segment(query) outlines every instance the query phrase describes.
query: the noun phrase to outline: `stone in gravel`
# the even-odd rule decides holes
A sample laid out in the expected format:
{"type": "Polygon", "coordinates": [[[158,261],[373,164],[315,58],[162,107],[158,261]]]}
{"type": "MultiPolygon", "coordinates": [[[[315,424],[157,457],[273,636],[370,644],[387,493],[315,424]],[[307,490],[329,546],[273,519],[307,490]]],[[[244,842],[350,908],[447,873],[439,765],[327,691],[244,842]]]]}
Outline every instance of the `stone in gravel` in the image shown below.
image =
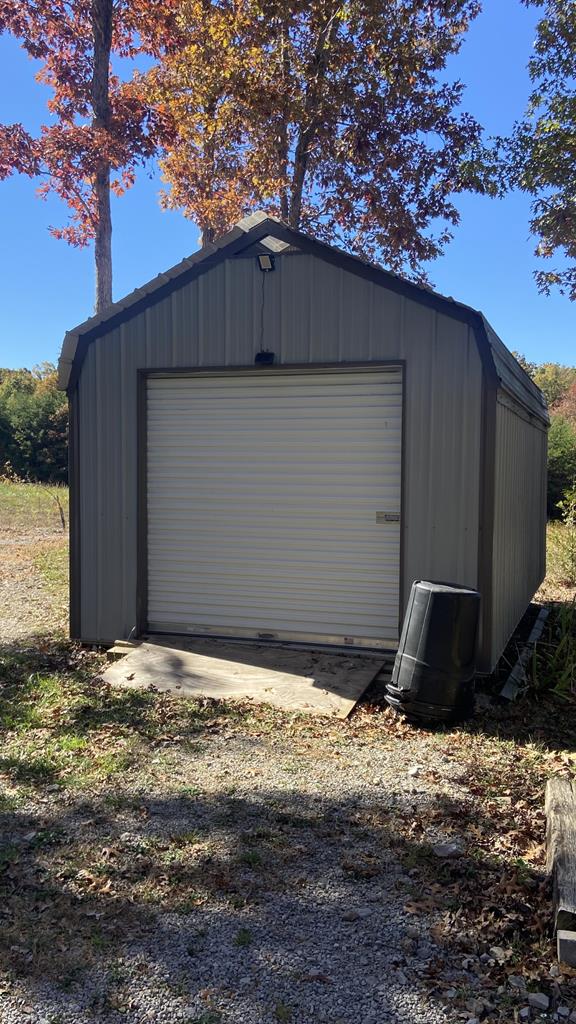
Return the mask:
{"type": "Polygon", "coordinates": [[[528,998],[528,1002],[530,1006],[540,1011],[544,1012],[548,1010],[550,1001],[548,996],[540,992],[529,993],[528,998]]]}
{"type": "Polygon", "coordinates": [[[345,912],[342,916],[342,920],[346,922],[350,922],[357,921],[360,915],[357,910],[350,910],[345,912]]]}
{"type": "Polygon", "coordinates": [[[568,1018],[570,1015],[570,1010],[568,1007],[564,1006],[560,1006],[557,1008],[557,1012],[560,1018],[568,1018]]]}
{"type": "Polygon", "coordinates": [[[463,852],[462,845],[458,842],[447,842],[445,843],[441,843],[433,846],[433,853],[438,857],[444,859],[454,859],[462,856],[463,852]]]}
{"type": "Polygon", "coordinates": [[[506,950],[500,947],[491,947],[489,951],[491,956],[500,963],[504,963],[508,958],[509,954],[506,950]]]}
{"type": "Polygon", "coordinates": [[[358,916],[362,919],[366,918],[373,914],[373,908],[364,906],[357,909],[358,916]]]}
{"type": "Polygon", "coordinates": [[[480,1024],[478,1016],[473,1018],[471,1018],[465,1023],[468,1024],[480,1024]]]}
{"type": "Polygon", "coordinates": [[[485,1004],[483,1000],[474,998],[472,998],[467,1001],[466,1005],[466,1009],[470,1012],[478,1016],[482,1014],[485,1008],[485,1004]]]}
{"type": "Polygon", "coordinates": [[[452,988],[449,989],[445,991],[445,997],[451,999],[455,998],[455,997],[457,993],[456,989],[452,988]]]}
{"type": "Polygon", "coordinates": [[[508,977],[508,982],[511,987],[519,989],[525,989],[526,985],[525,980],[520,976],[514,976],[512,975],[508,977]]]}
{"type": "Polygon", "coordinates": [[[355,921],[361,919],[365,919],[373,914],[373,908],[367,907],[357,907],[359,908],[352,909],[346,912],[342,915],[342,919],[347,922],[355,921]]]}
{"type": "Polygon", "coordinates": [[[531,1014],[530,1008],[528,1006],[524,1006],[526,1007],[521,1008],[519,1015],[521,1020],[524,1021],[529,1019],[531,1014]]]}
{"type": "Polygon", "coordinates": [[[407,774],[410,776],[414,777],[419,775],[421,769],[419,765],[416,765],[409,768],[407,774]]]}

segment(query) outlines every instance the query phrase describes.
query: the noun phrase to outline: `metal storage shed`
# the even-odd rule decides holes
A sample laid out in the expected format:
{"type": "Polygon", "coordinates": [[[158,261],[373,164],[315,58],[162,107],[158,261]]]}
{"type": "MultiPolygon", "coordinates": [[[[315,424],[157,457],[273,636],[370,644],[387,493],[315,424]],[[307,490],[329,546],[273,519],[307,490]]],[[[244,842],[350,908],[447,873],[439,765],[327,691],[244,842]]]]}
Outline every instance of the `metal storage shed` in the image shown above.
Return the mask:
{"type": "Polygon", "coordinates": [[[71,635],[86,642],[106,643],[147,632],[217,635],[357,647],[395,647],[411,581],[418,578],[440,579],[480,589],[483,601],[479,668],[491,670],[545,574],[547,409],[542,395],[480,313],[317,241],[259,213],[240,222],[231,232],[65,336],[59,367],[60,386],[68,392],[70,404],[71,564],[71,635]],[[272,366],[258,357],[264,349],[275,353],[272,366]]]}

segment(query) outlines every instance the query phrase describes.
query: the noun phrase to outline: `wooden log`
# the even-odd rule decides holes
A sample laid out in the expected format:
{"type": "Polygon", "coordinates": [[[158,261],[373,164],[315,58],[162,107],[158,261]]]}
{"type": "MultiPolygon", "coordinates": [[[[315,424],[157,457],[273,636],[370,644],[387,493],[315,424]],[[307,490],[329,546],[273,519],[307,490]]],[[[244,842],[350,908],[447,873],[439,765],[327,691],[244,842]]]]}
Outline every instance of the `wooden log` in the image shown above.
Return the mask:
{"type": "Polygon", "coordinates": [[[546,835],[547,859],[547,869],[553,880],[554,920],[555,931],[576,931],[576,790],[575,785],[570,779],[562,777],[553,777],[548,780],[546,788],[545,809],[547,822],[546,835]]]}

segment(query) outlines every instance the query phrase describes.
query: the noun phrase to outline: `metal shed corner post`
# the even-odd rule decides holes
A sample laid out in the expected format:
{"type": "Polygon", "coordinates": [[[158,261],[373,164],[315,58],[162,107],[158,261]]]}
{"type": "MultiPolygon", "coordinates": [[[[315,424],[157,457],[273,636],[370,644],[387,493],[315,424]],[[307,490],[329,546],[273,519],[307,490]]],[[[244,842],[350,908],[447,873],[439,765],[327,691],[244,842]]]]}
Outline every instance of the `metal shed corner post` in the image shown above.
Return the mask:
{"type": "Polygon", "coordinates": [[[69,417],[69,439],[68,462],[69,490],[69,631],[71,639],[81,639],[81,590],[80,483],[79,434],[79,404],[78,387],[77,385],[68,393],[69,417]]]}
{"type": "Polygon", "coordinates": [[[148,607],[148,525],[147,502],[147,391],[148,371],[141,369],[137,371],[137,517],[136,618],[136,635],[141,636],[147,631],[148,607]]]}
{"type": "Polygon", "coordinates": [[[477,669],[482,673],[489,673],[493,667],[491,663],[493,620],[493,553],[495,510],[496,436],[496,419],[498,379],[491,353],[488,339],[482,323],[474,328],[483,368],[482,419],[480,465],[480,495],[478,549],[478,586],[481,596],[481,609],[480,632],[477,669]]]}

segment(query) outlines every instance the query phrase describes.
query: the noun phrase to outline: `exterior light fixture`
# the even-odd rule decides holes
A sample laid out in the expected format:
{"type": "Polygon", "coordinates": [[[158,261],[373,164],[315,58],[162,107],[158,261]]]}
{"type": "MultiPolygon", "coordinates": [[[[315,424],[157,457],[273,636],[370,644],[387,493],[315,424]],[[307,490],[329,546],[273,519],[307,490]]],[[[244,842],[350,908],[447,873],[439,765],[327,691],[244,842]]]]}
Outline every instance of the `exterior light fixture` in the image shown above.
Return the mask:
{"type": "Polygon", "coordinates": [[[263,272],[270,272],[275,269],[274,258],[273,254],[264,253],[260,253],[257,257],[259,265],[260,270],[263,272]]]}

